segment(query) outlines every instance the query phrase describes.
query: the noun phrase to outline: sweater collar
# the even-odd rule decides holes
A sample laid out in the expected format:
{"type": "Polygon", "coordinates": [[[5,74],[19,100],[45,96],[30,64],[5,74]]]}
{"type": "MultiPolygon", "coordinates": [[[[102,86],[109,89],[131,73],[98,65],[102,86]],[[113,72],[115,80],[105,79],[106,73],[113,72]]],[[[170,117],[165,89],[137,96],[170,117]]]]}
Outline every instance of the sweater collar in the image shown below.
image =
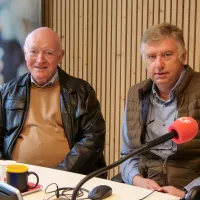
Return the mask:
{"type": "Polygon", "coordinates": [[[56,72],[50,80],[51,81],[49,81],[45,84],[42,86],[38,85],[35,81],[31,75],[31,83],[35,86],[41,88],[51,87],[59,78],[58,73],[58,69],[56,72]]]}

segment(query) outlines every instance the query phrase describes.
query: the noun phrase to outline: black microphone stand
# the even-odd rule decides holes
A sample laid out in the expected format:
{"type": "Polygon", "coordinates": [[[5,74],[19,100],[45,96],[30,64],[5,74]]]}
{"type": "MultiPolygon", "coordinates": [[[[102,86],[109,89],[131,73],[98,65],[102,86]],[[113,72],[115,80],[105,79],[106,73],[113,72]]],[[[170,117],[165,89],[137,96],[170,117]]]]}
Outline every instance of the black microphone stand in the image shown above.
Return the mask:
{"type": "Polygon", "coordinates": [[[139,149],[135,150],[129,154],[123,157],[117,161],[105,167],[99,169],[91,173],[82,179],[77,185],[74,190],[72,194],[72,196],[71,200],[76,200],[76,197],[78,192],[82,185],[90,179],[103,173],[106,171],[111,169],[119,165],[131,157],[134,156],[138,155],[145,152],[151,148],[156,146],[171,139],[175,137],[178,137],[178,133],[174,130],[171,131],[171,132],[164,135],[156,139],[145,144],[141,147],[139,149]]]}

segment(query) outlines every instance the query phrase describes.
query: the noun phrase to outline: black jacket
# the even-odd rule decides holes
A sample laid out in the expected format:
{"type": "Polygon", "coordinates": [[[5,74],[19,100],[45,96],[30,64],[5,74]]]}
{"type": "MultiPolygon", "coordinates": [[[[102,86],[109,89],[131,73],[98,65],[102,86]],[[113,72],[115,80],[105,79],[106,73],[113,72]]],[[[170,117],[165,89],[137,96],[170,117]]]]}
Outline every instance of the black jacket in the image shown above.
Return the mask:
{"type": "MultiPolygon", "coordinates": [[[[86,81],[70,76],[58,67],[60,85],[61,87],[60,102],[63,127],[71,149],[57,168],[63,170],[84,174],[88,174],[95,170],[105,166],[105,160],[103,154],[105,139],[105,123],[100,109],[100,105],[95,95],[95,91],[86,81]]],[[[30,97],[30,83],[31,85],[30,73],[28,73],[3,85],[0,93],[1,97],[0,118],[0,151],[2,159],[12,159],[11,154],[16,141],[22,130],[29,107],[30,97]]]]}

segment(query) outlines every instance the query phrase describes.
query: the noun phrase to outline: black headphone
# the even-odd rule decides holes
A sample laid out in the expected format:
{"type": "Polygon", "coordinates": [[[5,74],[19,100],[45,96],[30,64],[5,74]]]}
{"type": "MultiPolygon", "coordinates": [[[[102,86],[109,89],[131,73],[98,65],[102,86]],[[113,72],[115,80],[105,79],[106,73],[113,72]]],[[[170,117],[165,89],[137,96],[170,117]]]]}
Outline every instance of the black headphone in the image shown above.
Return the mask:
{"type": "Polygon", "coordinates": [[[184,198],[180,199],[181,200],[200,200],[200,186],[196,186],[194,187],[186,194],[184,198]]]}

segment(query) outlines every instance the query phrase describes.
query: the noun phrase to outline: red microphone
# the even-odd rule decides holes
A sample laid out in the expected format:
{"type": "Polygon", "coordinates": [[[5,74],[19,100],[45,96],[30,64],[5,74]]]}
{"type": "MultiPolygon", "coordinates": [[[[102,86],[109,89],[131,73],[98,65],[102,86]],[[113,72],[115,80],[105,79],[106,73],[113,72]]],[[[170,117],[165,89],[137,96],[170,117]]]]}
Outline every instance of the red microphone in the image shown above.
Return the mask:
{"type": "Polygon", "coordinates": [[[189,117],[183,117],[179,118],[170,125],[168,129],[169,132],[175,131],[177,134],[178,135],[171,139],[176,143],[179,144],[187,142],[194,138],[197,134],[199,129],[198,124],[193,118],[189,117]]]}

